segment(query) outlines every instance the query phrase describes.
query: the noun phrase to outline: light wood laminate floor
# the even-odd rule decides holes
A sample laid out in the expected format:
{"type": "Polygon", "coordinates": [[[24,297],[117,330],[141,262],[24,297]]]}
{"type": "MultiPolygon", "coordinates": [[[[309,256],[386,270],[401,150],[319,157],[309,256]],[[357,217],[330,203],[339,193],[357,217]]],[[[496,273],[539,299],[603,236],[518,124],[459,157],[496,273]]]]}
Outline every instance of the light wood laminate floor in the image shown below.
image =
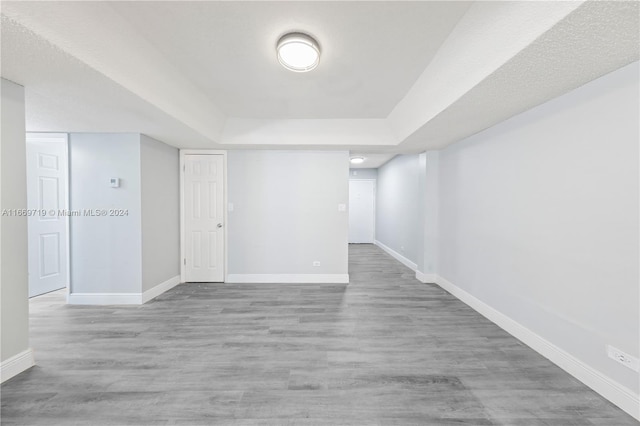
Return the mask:
{"type": "Polygon", "coordinates": [[[31,345],[35,350],[37,366],[2,385],[2,425],[45,425],[503,425],[610,426],[639,425],[635,420],[434,284],[419,284],[411,271],[371,244],[350,246],[350,284],[183,284],[142,306],[66,306],[60,292],[31,299],[31,345]]]}

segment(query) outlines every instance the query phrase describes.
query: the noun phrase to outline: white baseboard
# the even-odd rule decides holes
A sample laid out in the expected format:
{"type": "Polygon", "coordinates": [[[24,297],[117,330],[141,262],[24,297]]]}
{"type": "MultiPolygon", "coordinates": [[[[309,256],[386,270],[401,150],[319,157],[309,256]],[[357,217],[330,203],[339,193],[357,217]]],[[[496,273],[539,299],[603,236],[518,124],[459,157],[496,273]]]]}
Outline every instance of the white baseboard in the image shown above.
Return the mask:
{"type": "Polygon", "coordinates": [[[20,373],[30,368],[35,365],[35,360],[33,350],[30,348],[4,361],[0,365],[0,379],[2,383],[10,379],[20,373]]]}
{"type": "Polygon", "coordinates": [[[349,284],[349,274],[229,274],[226,279],[225,283],[342,283],[349,284]]]}
{"type": "Polygon", "coordinates": [[[416,270],[416,279],[421,282],[424,283],[436,283],[437,278],[437,274],[427,274],[422,272],[418,270],[416,270]]]}
{"type": "Polygon", "coordinates": [[[440,286],[497,325],[545,357],[635,418],[640,420],[640,396],[597,370],[586,364],[529,329],[488,305],[469,293],[453,284],[441,276],[436,276],[436,283],[440,286]]]}
{"type": "Polygon", "coordinates": [[[143,304],[176,286],[180,283],[180,276],[175,276],[164,282],[159,284],[143,293],[70,293],[67,297],[67,303],[77,305],[139,305],[143,304]]]}
{"type": "Polygon", "coordinates": [[[417,269],[417,264],[411,261],[399,253],[377,240],[373,243],[381,248],[397,260],[415,272],[417,269]]]}
{"type": "Polygon", "coordinates": [[[138,305],[142,304],[142,293],[70,293],[67,298],[67,303],[77,305],[138,305]]]}
{"type": "Polygon", "coordinates": [[[178,275],[171,278],[142,293],[141,301],[143,304],[151,300],[167,291],[180,284],[180,276],[178,275]]]}

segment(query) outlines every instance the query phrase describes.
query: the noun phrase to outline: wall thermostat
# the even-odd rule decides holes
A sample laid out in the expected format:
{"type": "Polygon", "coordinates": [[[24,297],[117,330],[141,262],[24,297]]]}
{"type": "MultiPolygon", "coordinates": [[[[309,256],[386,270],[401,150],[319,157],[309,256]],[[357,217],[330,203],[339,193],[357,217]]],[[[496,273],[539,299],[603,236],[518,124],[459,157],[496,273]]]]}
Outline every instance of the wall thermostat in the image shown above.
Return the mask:
{"type": "Polygon", "coordinates": [[[120,179],[118,178],[110,178],[110,185],[112,188],[116,188],[120,187],[120,179]]]}

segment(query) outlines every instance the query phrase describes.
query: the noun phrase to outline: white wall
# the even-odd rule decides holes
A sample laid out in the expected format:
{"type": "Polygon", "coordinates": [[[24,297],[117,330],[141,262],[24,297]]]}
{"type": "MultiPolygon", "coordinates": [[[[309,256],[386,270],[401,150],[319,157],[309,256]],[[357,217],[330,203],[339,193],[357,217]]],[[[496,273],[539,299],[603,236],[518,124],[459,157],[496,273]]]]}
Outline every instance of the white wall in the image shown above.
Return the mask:
{"type": "Polygon", "coordinates": [[[346,275],[348,271],[348,211],[338,212],[338,204],[348,205],[348,182],[349,160],[348,152],[262,151],[228,151],[228,202],[233,205],[233,211],[228,213],[228,270],[230,281],[243,280],[245,275],[311,274],[334,275],[346,275]],[[321,261],[321,267],[312,266],[314,261],[321,261]]]}
{"type": "Polygon", "coordinates": [[[366,168],[349,169],[349,179],[377,179],[378,169],[366,168]]]}
{"type": "MultiPolygon", "coordinates": [[[[418,197],[422,202],[419,210],[422,216],[423,233],[421,237],[421,244],[417,264],[417,276],[424,282],[435,282],[438,262],[439,220],[439,210],[438,206],[439,194],[439,152],[435,151],[420,154],[419,159],[419,193],[418,197]]],[[[420,228],[416,228],[416,233],[420,233],[420,228]]]]}
{"type": "Polygon", "coordinates": [[[376,198],[376,240],[416,265],[422,255],[421,247],[422,243],[422,199],[418,196],[420,181],[420,164],[418,155],[398,155],[378,169],[377,191],[376,198]]]}
{"type": "MultiPolygon", "coordinates": [[[[16,374],[31,365],[33,359],[30,355],[30,362],[8,371],[4,362],[29,350],[28,327],[28,281],[27,250],[27,216],[18,217],[2,215],[0,221],[1,245],[0,249],[1,309],[1,346],[2,380],[8,379],[10,375],[16,374]]],[[[1,130],[0,169],[1,180],[0,209],[27,209],[26,189],[26,156],[24,87],[1,78],[1,130]]]]}
{"type": "Polygon", "coordinates": [[[639,112],[638,62],[587,84],[576,90],[515,117],[445,149],[440,153],[439,194],[439,275],[537,334],[599,372],[638,394],[639,375],[607,357],[606,345],[610,344],[638,358],[640,345],[639,288],[639,112]]]}
{"type": "Polygon", "coordinates": [[[180,252],[179,205],[180,201],[179,192],[179,151],[175,148],[141,134],[140,147],[141,171],[141,215],[142,237],[142,292],[146,291],[180,274],[180,252]]]}
{"type": "Polygon", "coordinates": [[[70,210],[99,209],[128,209],[128,215],[120,217],[70,217],[71,293],[140,293],[142,280],[141,253],[141,217],[140,134],[101,134],[75,133],[69,136],[70,210]],[[109,182],[110,177],[120,177],[120,188],[111,188],[109,182]]]}

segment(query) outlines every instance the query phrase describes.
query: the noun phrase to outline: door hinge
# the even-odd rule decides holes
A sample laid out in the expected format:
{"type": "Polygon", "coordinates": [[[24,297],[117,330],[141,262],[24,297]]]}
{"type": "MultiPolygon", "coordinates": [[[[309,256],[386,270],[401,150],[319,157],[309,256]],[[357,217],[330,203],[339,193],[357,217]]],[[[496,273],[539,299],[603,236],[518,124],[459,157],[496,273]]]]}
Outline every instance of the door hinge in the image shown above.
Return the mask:
{"type": "Polygon", "coordinates": [[[183,172],[187,171],[186,170],[186,165],[183,165],[183,172]]]}
{"type": "Polygon", "coordinates": [[[183,259],[183,263],[186,267],[186,259],[187,258],[183,259]]]}

